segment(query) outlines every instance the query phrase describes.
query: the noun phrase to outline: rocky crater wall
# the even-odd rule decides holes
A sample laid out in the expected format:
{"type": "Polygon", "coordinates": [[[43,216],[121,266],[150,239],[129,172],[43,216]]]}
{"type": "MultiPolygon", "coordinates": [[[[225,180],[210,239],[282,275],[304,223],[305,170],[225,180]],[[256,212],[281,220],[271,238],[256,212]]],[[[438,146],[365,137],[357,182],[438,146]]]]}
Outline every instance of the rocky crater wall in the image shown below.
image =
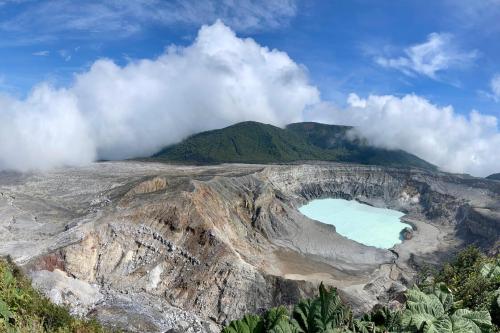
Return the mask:
{"type": "Polygon", "coordinates": [[[225,165],[209,167],[186,167],[144,163],[122,162],[96,164],[86,169],[70,169],[21,179],[0,181],[3,198],[0,202],[0,227],[7,231],[1,236],[0,253],[11,255],[31,271],[38,287],[79,311],[91,312],[104,322],[113,323],[137,332],[158,332],[173,328],[189,332],[216,332],[220,325],[249,312],[258,312],[279,304],[292,304],[313,293],[320,281],[336,286],[357,311],[367,310],[379,302],[390,302],[392,293],[402,291],[412,280],[419,262],[438,262],[464,244],[474,242],[491,249],[498,241],[499,183],[469,177],[413,170],[339,164],[278,165],[272,166],[244,165],[225,165]],[[334,228],[309,219],[298,212],[297,208],[309,200],[324,197],[355,199],[372,205],[400,210],[407,214],[405,219],[416,228],[413,237],[391,250],[372,248],[352,241],[336,233],[334,228]],[[72,296],[71,286],[77,286],[85,306],[72,296]],[[26,244],[26,251],[19,250],[19,244],[26,244]],[[41,205],[51,208],[40,210],[41,205]]]}

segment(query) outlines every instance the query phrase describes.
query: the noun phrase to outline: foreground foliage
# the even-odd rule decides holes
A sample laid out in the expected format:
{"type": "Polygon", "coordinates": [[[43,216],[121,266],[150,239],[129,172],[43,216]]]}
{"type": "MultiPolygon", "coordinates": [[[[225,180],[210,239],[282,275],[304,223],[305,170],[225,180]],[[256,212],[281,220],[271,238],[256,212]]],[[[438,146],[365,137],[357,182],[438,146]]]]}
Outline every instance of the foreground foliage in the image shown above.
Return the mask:
{"type": "Polygon", "coordinates": [[[372,333],[398,332],[420,333],[478,333],[499,332],[500,316],[500,257],[486,257],[477,248],[470,247],[458,255],[454,261],[445,265],[441,271],[426,278],[426,282],[412,288],[405,293],[406,302],[401,310],[391,310],[385,307],[380,308],[360,318],[354,318],[349,307],[343,303],[335,288],[328,289],[321,283],[318,297],[302,301],[294,307],[290,314],[285,307],[273,308],[262,316],[254,315],[247,315],[243,319],[234,321],[222,330],[222,333],[372,333]]]}
{"type": "Polygon", "coordinates": [[[490,312],[494,324],[500,327],[500,256],[492,257],[488,257],[481,253],[477,248],[470,247],[459,254],[453,262],[446,264],[442,270],[435,277],[435,281],[445,283],[456,296],[457,299],[462,302],[463,306],[475,310],[485,310],[490,312]]]}
{"type": "Polygon", "coordinates": [[[39,333],[100,333],[105,331],[97,322],[82,320],[72,317],[66,308],[54,304],[48,299],[32,288],[31,283],[14,265],[6,260],[0,259],[0,332],[39,333]]]}

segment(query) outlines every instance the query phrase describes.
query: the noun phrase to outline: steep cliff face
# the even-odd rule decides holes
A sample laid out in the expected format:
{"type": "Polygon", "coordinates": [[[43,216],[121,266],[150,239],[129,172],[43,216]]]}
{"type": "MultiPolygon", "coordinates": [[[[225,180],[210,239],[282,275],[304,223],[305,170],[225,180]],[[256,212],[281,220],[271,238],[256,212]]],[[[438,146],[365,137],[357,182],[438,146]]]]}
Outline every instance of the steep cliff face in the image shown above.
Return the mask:
{"type": "Polygon", "coordinates": [[[189,332],[215,332],[218,326],[247,312],[258,312],[279,304],[291,304],[306,296],[311,296],[320,281],[336,286],[356,310],[366,310],[379,302],[388,302],[392,293],[400,291],[414,278],[416,267],[423,262],[437,262],[463,244],[473,242],[492,248],[499,239],[500,183],[492,181],[417,170],[338,164],[292,165],[287,166],[227,165],[208,167],[185,167],[146,163],[121,162],[96,164],[86,168],[61,170],[45,174],[23,175],[6,175],[0,178],[0,254],[9,254],[31,272],[35,283],[40,289],[73,307],[76,312],[92,312],[102,321],[139,332],[159,332],[174,328],[189,332]],[[372,205],[397,209],[406,213],[405,220],[416,228],[412,237],[390,251],[368,247],[345,238],[335,232],[335,228],[309,219],[298,212],[297,208],[309,200],[322,197],[338,197],[358,200],[372,205]]]}
{"type": "Polygon", "coordinates": [[[461,234],[463,238],[475,240],[480,243],[483,247],[488,248],[494,253],[498,253],[499,248],[500,230],[500,212],[498,209],[487,207],[474,207],[464,206],[461,212],[462,223],[460,224],[461,234]]]}

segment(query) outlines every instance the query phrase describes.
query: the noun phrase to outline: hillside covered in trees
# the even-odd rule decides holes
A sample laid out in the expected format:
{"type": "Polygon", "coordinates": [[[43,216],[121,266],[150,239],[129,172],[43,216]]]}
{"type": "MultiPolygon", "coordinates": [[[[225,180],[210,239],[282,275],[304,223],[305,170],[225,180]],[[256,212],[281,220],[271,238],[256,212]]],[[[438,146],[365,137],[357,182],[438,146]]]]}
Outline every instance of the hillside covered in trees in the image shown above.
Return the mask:
{"type": "Polygon", "coordinates": [[[153,156],[152,160],[201,164],[224,163],[283,163],[308,160],[345,162],[400,167],[415,167],[430,170],[437,170],[435,166],[403,150],[390,150],[372,146],[362,139],[351,137],[350,132],[354,127],[307,122],[291,124],[283,128],[257,122],[249,121],[235,124],[226,128],[203,132],[191,136],[179,143],[166,147],[153,156]]]}

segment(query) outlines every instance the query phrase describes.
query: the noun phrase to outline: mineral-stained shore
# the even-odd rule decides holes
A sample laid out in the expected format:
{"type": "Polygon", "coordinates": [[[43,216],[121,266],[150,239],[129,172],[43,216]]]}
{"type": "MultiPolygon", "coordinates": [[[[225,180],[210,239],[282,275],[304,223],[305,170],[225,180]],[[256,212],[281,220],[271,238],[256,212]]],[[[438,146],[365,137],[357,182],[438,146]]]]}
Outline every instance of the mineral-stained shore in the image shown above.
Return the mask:
{"type": "Polygon", "coordinates": [[[0,173],[0,255],[9,255],[30,274],[35,285],[55,301],[68,304],[74,313],[82,315],[92,314],[105,323],[136,332],[163,332],[174,329],[184,332],[218,332],[220,325],[249,312],[258,312],[279,304],[292,304],[304,297],[312,295],[321,281],[339,288],[343,297],[358,312],[368,310],[378,302],[398,307],[396,295],[415,279],[416,271],[421,265],[438,263],[466,244],[475,243],[491,251],[497,250],[500,236],[500,183],[478,178],[412,169],[401,169],[330,163],[284,165],[257,165],[181,166],[141,162],[106,162],[80,168],[64,168],[49,172],[28,174],[0,173]],[[324,197],[355,199],[372,205],[400,210],[406,213],[404,219],[415,228],[411,238],[389,250],[368,247],[345,238],[335,232],[335,228],[309,219],[299,213],[297,208],[309,200],[324,197]]]}

